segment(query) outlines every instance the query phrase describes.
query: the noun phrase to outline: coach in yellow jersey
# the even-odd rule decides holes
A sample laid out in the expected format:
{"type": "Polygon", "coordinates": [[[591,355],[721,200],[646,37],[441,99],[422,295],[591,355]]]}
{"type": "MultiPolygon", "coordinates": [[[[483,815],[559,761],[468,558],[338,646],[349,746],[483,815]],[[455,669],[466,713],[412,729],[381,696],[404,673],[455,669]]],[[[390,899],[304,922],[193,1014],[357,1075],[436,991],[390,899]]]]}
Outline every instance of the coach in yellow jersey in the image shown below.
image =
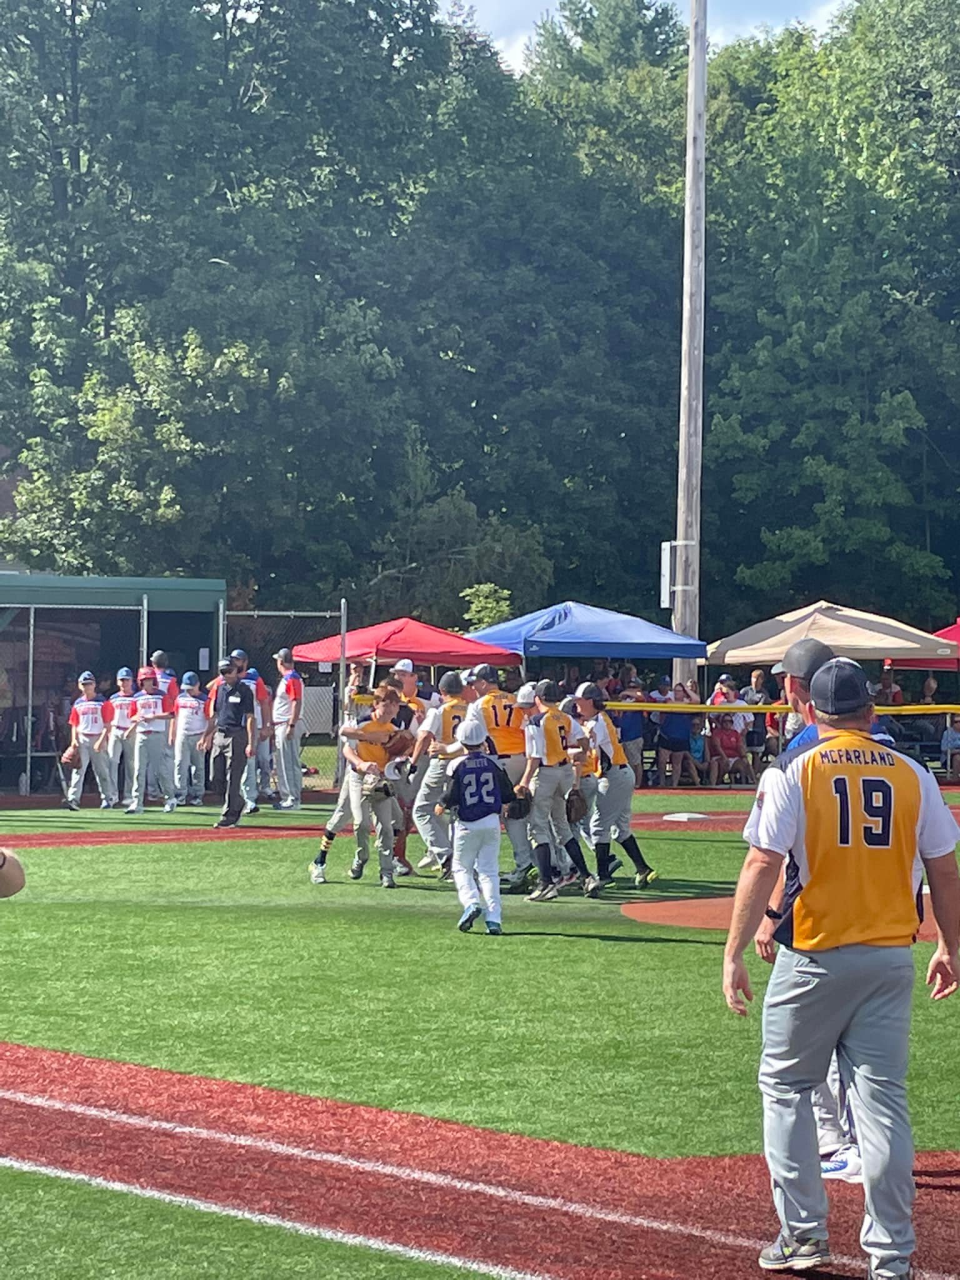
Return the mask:
{"type": "MultiPolygon", "coordinates": [[[[524,711],[518,707],[516,696],[499,688],[496,670],[491,665],[483,664],[473,669],[476,700],[470,705],[468,719],[482,721],[486,727],[488,748],[513,785],[519,784],[526,766],[524,721],[524,711]]],[[[506,878],[506,882],[514,891],[523,887],[533,867],[533,850],[526,819],[505,818],[504,826],[514,854],[515,868],[506,878]]]]}
{"type": "Polygon", "coordinates": [[[935,1001],[953,995],[960,980],[960,881],[955,850],[960,831],[926,768],[869,736],[874,709],[863,670],[842,657],[828,662],[813,675],[810,689],[820,735],[814,743],[786,754],[764,773],[744,836],[751,844],[738,885],[724,962],[724,994],[730,1009],[743,1016],[752,993],[742,955],[757,929],[785,858],[787,867],[783,914],[775,935],[780,947],[765,999],[759,1084],[763,1098],[765,1150],[781,1232],[758,1258],[762,1270],[804,1271],[828,1260],[826,1197],[822,1181],[811,1091],[825,1079],[834,1050],[860,1140],[866,1208],[860,1240],[869,1257],[871,1280],[910,1276],[913,1250],[913,1144],[905,1090],[914,971],[911,948],[920,925],[924,869],[939,940],[926,977],[935,1001]]]}

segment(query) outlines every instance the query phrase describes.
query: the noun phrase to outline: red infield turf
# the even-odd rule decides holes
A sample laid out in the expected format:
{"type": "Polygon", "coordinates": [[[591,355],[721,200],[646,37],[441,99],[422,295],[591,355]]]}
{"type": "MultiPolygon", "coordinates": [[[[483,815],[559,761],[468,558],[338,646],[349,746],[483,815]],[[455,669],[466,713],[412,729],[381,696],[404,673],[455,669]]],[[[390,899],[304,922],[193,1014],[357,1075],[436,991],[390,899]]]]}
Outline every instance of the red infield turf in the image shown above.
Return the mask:
{"type": "MultiPolygon", "coordinates": [[[[0,1046],[0,1166],[32,1168],[228,1214],[257,1218],[285,1228],[381,1247],[408,1257],[450,1262],[504,1280],[684,1280],[713,1275],[737,1279],[757,1276],[755,1253],[775,1232],[765,1170],[759,1157],[657,1160],[474,1129],[452,1123],[226,1082],[8,1044],[0,1046]]],[[[924,1154],[918,1157],[920,1277],[955,1280],[960,1238],[951,1216],[960,1186],[960,1153],[924,1154]]],[[[863,1195],[858,1187],[831,1186],[833,1246],[838,1257],[826,1275],[855,1275],[864,1271],[856,1240],[863,1195]]]]}

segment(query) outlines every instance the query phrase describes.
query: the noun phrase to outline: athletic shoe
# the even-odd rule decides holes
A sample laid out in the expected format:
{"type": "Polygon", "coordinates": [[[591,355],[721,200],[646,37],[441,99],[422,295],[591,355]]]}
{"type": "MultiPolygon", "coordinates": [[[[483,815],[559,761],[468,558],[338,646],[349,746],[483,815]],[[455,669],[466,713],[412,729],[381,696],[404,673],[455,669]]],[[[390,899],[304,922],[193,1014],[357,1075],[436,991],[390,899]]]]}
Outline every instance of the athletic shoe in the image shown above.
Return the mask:
{"type": "Polygon", "coordinates": [[[101,810],[108,810],[114,808],[114,802],[104,799],[99,806],[101,810]]]}
{"type": "Polygon", "coordinates": [[[351,879],[359,881],[363,875],[365,864],[356,856],[348,872],[351,879]]]}
{"type": "Polygon", "coordinates": [[[597,896],[602,886],[601,880],[594,876],[588,876],[583,883],[583,895],[592,898],[597,896]]]}
{"type": "Polygon", "coordinates": [[[196,797],[198,798],[192,798],[187,801],[187,804],[193,807],[203,807],[204,802],[202,798],[196,797]]]}
{"type": "Polygon", "coordinates": [[[556,883],[558,889],[579,883],[580,876],[574,869],[566,873],[562,873],[556,883]]]}
{"type": "Polygon", "coordinates": [[[316,863],[311,863],[309,870],[311,883],[316,884],[321,884],[326,883],[325,867],[316,863]]]}
{"type": "Polygon", "coordinates": [[[283,811],[292,811],[301,807],[293,801],[289,801],[275,801],[272,806],[274,810],[283,811]]]}
{"type": "Polygon", "coordinates": [[[80,804],[74,801],[64,800],[61,805],[62,808],[75,812],[80,810],[80,804]]]}
{"type": "Polygon", "coordinates": [[[381,887],[385,889],[393,889],[397,887],[392,875],[388,876],[381,876],[381,887]]]}
{"type": "Polygon", "coordinates": [[[177,807],[177,803],[175,800],[171,800],[164,803],[163,810],[164,813],[171,813],[175,811],[177,807]]]}
{"type": "Polygon", "coordinates": [[[126,815],[142,814],[144,810],[143,806],[136,805],[132,805],[124,811],[126,815]]]}
{"type": "Polygon", "coordinates": [[[658,873],[652,869],[648,869],[646,872],[638,873],[635,877],[634,883],[637,888],[644,889],[659,878],[658,873]]]}
{"type": "Polygon", "coordinates": [[[503,931],[500,922],[488,921],[486,927],[487,934],[493,936],[501,936],[503,931]]]}
{"type": "Polygon", "coordinates": [[[531,894],[527,896],[526,901],[531,902],[544,902],[558,899],[558,893],[555,885],[551,884],[546,886],[536,888],[531,894]]]}
{"type": "Polygon", "coordinates": [[[394,860],[394,874],[403,877],[415,875],[414,868],[405,856],[401,855],[395,855],[394,860]]]}
{"type": "Polygon", "coordinates": [[[482,909],[479,905],[473,905],[464,910],[458,922],[458,930],[465,933],[471,930],[476,920],[483,914],[482,909]]]}
{"type": "Polygon", "coordinates": [[[862,1161],[858,1147],[852,1144],[843,1147],[830,1158],[821,1160],[821,1177],[826,1180],[840,1180],[851,1183],[861,1184],[863,1180],[862,1175],[862,1161]]]}
{"type": "Polygon", "coordinates": [[[452,879],[452,854],[442,860],[441,864],[440,879],[448,881],[452,879]]]}
{"type": "Polygon", "coordinates": [[[259,806],[255,803],[251,802],[247,802],[244,807],[243,814],[247,816],[261,812],[259,806]]]}
{"type": "Polygon", "coordinates": [[[821,1240],[797,1241],[782,1231],[776,1241],[762,1250],[757,1261],[761,1269],[773,1271],[805,1271],[822,1265],[829,1260],[830,1254],[827,1242],[821,1240]]]}
{"type": "Polygon", "coordinates": [[[225,829],[235,827],[238,825],[238,820],[221,819],[216,823],[214,825],[214,829],[225,829]]]}
{"type": "Polygon", "coordinates": [[[441,866],[440,860],[432,853],[428,853],[420,859],[417,865],[420,870],[437,869],[441,866]]]}
{"type": "Polygon", "coordinates": [[[612,878],[615,873],[623,868],[623,863],[621,859],[615,856],[610,863],[608,875],[612,878]]]}

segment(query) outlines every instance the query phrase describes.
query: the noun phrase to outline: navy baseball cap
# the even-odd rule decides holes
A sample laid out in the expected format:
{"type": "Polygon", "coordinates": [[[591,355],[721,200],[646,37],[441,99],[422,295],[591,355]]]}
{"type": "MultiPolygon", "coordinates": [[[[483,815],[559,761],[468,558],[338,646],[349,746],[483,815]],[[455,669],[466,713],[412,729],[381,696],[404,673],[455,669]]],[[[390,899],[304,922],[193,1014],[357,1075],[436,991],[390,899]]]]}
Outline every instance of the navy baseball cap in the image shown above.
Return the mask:
{"type": "Polygon", "coordinates": [[[221,673],[235,670],[236,665],[232,656],[221,658],[218,663],[218,671],[221,673]]]}
{"type": "Polygon", "coordinates": [[[475,680],[481,680],[492,684],[496,684],[498,679],[498,674],[496,669],[492,666],[488,664],[481,664],[473,669],[473,675],[475,680]]]}
{"type": "Polygon", "coordinates": [[[245,650],[240,649],[236,649],[230,652],[229,657],[234,660],[245,660],[248,656],[245,650]]]}
{"type": "Polygon", "coordinates": [[[182,680],[183,686],[188,687],[199,685],[200,681],[199,675],[196,672],[191,671],[184,673],[182,680]]]}
{"type": "Polygon", "coordinates": [[[584,682],[575,690],[575,697],[579,699],[591,700],[595,703],[604,703],[605,697],[602,689],[595,682],[584,682]]]}
{"type": "Polygon", "coordinates": [[[464,684],[458,671],[448,671],[439,679],[438,688],[441,694],[455,695],[463,692],[464,684]]]}
{"type": "Polygon", "coordinates": [[[122,679],[128,679],[132,680],[135,678],[133,670],[128,667],[122,667],[117,672],[116,678],[119,680],[122,679]]]}
{"type": "Polygon", "coordinates": [[[558,684],[555,680],[545,679],[539,682],[536,686],[535,692],[537,697],[542,701],[550,703],[559,703],[562,695],[558,684]]]}
{"type": "Polygon", "coordinates": [[[285,663],[289,663],[293,661],[293,657],[291,649],[287,647],[283,647],[273,654],[273,659],[285,663]]]}
{"type": "Polygon", "coordinates": [[[849,658],[836,658],[827,662],[814,673],[810,685],[811,702],[815,709],[823,714],[838,716],[850,715],[863,710],[872,704],[873,698],[868,687],[866,674],[858,664],[849,658]]]}
{"type": "Polygon", "coordinates": [[[96,676],[90,671],[88,670],[81,673],[77,680],[79,684],[91,683],[96,683],[96,676]]]}
{"type": "Polygon", "coordinates": [[[670,677],[667,675],[662,675],[658,681],[658,687],[669,686],[672,684],[670,677]]]}

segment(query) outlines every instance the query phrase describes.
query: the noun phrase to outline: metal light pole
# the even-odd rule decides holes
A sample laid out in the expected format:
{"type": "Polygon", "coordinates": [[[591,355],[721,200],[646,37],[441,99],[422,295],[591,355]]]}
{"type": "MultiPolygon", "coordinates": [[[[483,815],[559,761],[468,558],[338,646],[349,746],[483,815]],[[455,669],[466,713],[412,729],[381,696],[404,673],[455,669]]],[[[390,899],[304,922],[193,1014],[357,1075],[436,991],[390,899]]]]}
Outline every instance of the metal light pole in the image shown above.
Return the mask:
{"type": "MultiPolygon", "coordinates": [[[[705,148],[707,65],[707,0],[691,0],[691,13],[688,79],[682,337],[679,430],[676,552],[672,586],[672,627],[679,633],[698,638],[700,618],[700,555],[705,269],[705,148]]],[[[674,681],[685,680],[696,675],[696,662],[686,659],[674,662],[674,681]]]]}

